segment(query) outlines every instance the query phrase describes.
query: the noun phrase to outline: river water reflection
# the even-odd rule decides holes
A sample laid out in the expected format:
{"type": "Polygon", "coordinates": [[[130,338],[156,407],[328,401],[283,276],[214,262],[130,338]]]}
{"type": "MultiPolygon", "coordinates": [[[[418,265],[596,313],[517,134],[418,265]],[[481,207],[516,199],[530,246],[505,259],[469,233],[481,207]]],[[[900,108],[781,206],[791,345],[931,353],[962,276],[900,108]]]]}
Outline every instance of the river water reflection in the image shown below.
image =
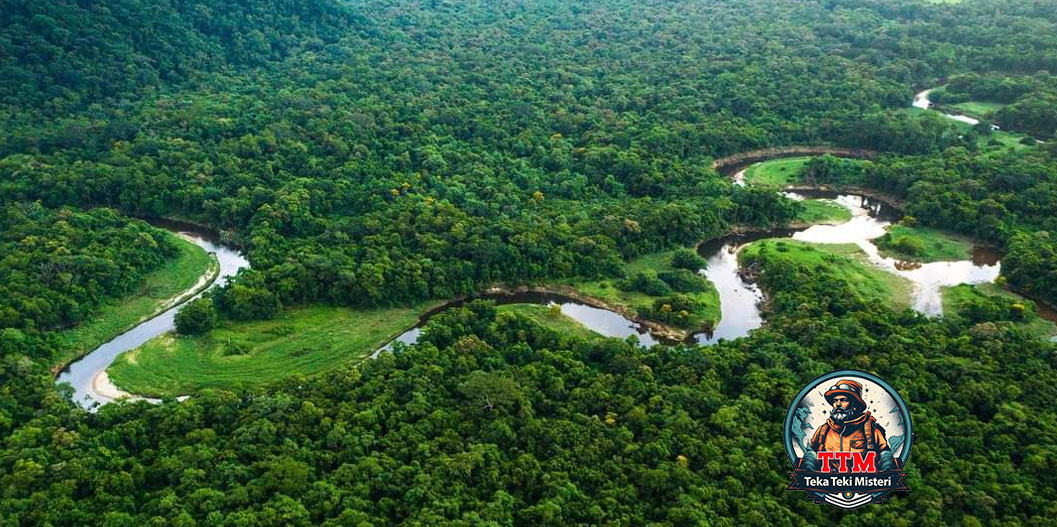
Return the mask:
{"type": "MultiPolygon", "coordinates": [[[[517,293],[492,293],[472,298],[492,301],[497,305],[519,304],[556,305],[560,306],[561,313],[595,332],[607,337],[624,339],[634,335],[642,346],[651,346],[663,342],[650,334],[646,327],[615,312],[587,305],[575,299],[561,294],[536,292],[519,292],[517,293]]],[[[403,333],[372,354],[371,359],[384,351],[392,350],[393,343],[414,344],[422,333],[423,328],[433,314],[463,305],[467,300],[448,303],[427,313],[420,324],[403,333]]]]}
{"type": "Polygon", "coordinates": [[[927,315],[937,315],[942,314],[941,288],[947,286],[992,282],[999,276],[1000,264],[996,252],[983,248],[976,248],[973,259],[919,263],[882,256],[872,240],[884,235],[897,212],[882,203],[861,196],[851,195],[837,195],[834,200],[850,210],[852,214],[852,220],[839,225],[817,225],[792,234],[793,239],[807,242],[823,244],[855,244],[866,253],[871,263],[885,270],[910,281],[913,285],[912,308],[927,315]]]}

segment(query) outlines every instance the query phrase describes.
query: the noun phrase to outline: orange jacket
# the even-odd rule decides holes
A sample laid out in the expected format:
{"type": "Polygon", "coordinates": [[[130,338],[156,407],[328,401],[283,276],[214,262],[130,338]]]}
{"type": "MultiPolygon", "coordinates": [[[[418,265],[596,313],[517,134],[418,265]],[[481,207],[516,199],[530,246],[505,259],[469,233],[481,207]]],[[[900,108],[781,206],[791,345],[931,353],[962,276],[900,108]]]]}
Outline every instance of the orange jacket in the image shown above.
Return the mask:
{"type": "Polygon", "coordinates": [[[868,412],[864,412],[860,417],[838,425],[830,419],[817,429],[810,442],[811,448],[816,452],[828,451],[833,452],[866,452],[870,446],[867,440],[866,429],[871,428],[873,440],[872,449],[879,453],[885,450],[889,449],[884,430],[868,412]]]}

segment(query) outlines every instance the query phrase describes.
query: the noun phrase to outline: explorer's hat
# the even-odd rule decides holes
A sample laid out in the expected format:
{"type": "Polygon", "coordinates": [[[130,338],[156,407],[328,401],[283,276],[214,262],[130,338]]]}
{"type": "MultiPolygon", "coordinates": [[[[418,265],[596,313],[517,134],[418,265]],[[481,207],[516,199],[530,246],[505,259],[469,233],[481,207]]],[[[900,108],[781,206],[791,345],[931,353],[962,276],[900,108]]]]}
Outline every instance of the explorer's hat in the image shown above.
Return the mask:
{"type": "Polygon", "coordinates": [[[839,381],[829,388],[824,395],[828,403],[832,404],[835,396],[840,395],[844,395],[855,401],[865,409],[866,405],[862,397],[863,388],[861,383],[855,381],[843,379],[839,381]]]}

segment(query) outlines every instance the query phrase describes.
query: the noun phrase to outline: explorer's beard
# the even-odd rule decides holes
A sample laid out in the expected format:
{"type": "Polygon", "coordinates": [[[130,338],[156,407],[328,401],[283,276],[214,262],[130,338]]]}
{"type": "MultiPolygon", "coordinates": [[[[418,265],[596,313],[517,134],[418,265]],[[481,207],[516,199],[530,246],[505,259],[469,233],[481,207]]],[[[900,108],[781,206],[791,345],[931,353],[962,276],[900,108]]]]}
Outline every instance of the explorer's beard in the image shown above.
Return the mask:
{"type": "Polygon", "coordinates": [[[855,407],[852,407],[845,411],[835,406],[831,412],[831,418],[834,422],[839,424],[844,422],[853,420],[861,414],[861,410],[855,407]]]}

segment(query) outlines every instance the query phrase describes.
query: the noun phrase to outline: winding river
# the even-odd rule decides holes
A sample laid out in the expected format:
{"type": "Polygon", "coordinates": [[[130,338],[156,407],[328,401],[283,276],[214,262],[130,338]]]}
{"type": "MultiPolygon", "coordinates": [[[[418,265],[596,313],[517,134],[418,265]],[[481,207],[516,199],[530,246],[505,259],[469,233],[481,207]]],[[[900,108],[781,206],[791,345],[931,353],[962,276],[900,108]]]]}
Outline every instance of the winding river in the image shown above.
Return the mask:
{"type": "MultiPolygon", "coordinates": [[[[909,280],[913,285],[912,307],[923,313],[934,316],[942,313],[941,287],[959,284],[991,282],[1000,274],[999,256],[995,251],[977,247],[969,260],[916,264],[882,256],[871,240],[883,235],[887,226],[899,218],[898,212],[884,203],[861,195],[789,190],[786,195],[793,199],[831,199],[852,212],[851,220],[838,225],[816,225],[800,229],[778,229],[729,236],[701,244],[696,250],[709,264],[702,272],[716,287],[720,295],[722,319],[713,331],[694,333],[686,340],[691,343],[707,344],[744,336],[764,323],[759,310],[764,294],[755,284],[745,282],[738,273],[737,253],[747,244],[762,238],[786,237],[819,244],[856,244],[874,265],[909,280]]],[[[105,370],[117,356],[175,328],[173,322],[178,306],[174,306],[100,346],[62,371],[57,379],[57,383],[70,383],[74,389],[74,400],[90,409],[120,398],[141,398],[123,392],[110,383],[105,370]]],[[[664,342],[650,334],[647,328],[614,312],[587,305],[572,298],[556,294],[530,293],[490,294],[479,297],[494,300],[497,304],[528,303],[559,306],[563,314],[605,336],[623,338],[635,335],[644,347],[664,342]]],[[[216,283],[221,283],[250,265],[243,255],[195,226],[166,221],[151,221],[155,225],[177,233],[216,256],[220,269],[216,283]]],[[[414,344],[431,314],[461,303],[453,302],[424,315],[417,326],[406,331],[372,354],[371,359],[390,349],[394,343],[414,344]]],[[[744,170],[747,164],[738,162],[724,168],[723,172],[733,177],[735,184],[744,185],[744,170]]],[[[930,109],[929,89],[915,95],[913,105],[923,109],[930,109]]],[[[980,122],[968,116],[943,114],[953,119],[970,124],[980,122]]],[[[783,158],[795,154],[788,152],[774,155],[783,158]]]]}
{"type": "MultiPolygon", "coordinates": [[[[492,301],[497,305],[519,304],[558,305],[563,314],[595,332],[604,336],[624,339],[633,335],[637,337],[642,346],[651,346],[655,344],[672,343],[653,336],[646,327],[613,311],[588,305],[574,298],[554,292],[526,291],[511,293],[503,292],[483,294],[472,298],[492,301]]],[[[403,333],[372,354],[372,358],[384,351],[390,350],[395,342],[401,342],[405,344],[412,344],[416,342],[424,326],[433,314],[464,304],[466,299],[447,303],[423,315],[419,324],[403,333]]]]}
{"type": "MultiPolygon", "coordinates": [[[[881,256],[871,240],[884,234],[887,226],[900,216],[896,210],[882,203],[860,195],[798,191],[785,194],[794,199],[831,199],[851,211],[852,219],[839,225],[817,225],[801,229],[778,229],[733,235],[701,244],[697,252],[708,261],[707,268],[701,271],[716,287],[720,295],[722,319],[713,331],[693,333],[687,343],[708,344],[744,336],[763,323],[759,308],[764,295],[756,285],[743,280],[738,271],[737,255],[739,250],[751,242],[765,238],[787,237],[814,243],[857,244],[875,265],[907,279],[914,284],[913,308],[933,316],[942,312],[940,288],[949,285],[989,282],[997,278],[1000,268],[996,253],[978,248],[972,260],[913,264],[881,256]]],[[[75,401],[89,408],[121,398],[140,398],[123,392],[110,383],[105,371],[117,356],[174,329],[173,319],[178,307],[173,307],[102,345],[72,364],[59,375],[57,383],[69,382],[73,387],[75,401]]],[[[525,292],[513,294],[493,293],[477,297],[495,301],[498,305],[524,303],[560,306],[562,313],[594,331],[608,337],[625,338],[634,335],[642,346],[673,343],[654,337],[647,328],[615,312],[587,305],[575,299],[555,293],[525,292]]],[[[249,265],[241,253],[202,232],[184,225],[154,223],[178,233],[216,256],[220,266],[219,283],[249,265]]],[[[432,314],[463,303],[456,300],[424,315],[419,325],[406,331],[372,354],[372,358],[392,348],[395,341],[413,345],[421,334],[422,328],[432,314]]]]}
{"type": "MultiPolygon", "coordinates": [[[[711,344],[720,340],[742,337],[763,324],[760,309],[763,293],[755,284],[744,281],[738,271],[737,255],[741,248],[758,239],[785,237],[818,244],[854,244],[861,248],[872,264],[908,280],[912,285],[912,308],[929,315],[942,314],[941,288],[945,286],[991,282],[998,276],[1000,269],[997,253],[984,247],[975,247],[972,259],[920,264],[882,256],[871,240],[885,234],[886,228],[901,217],[897,210],[883,202],[860,195],[820,191],[798,191],[784,193],[794,199],[830,199],[851,211],[851,220],[838,225],[816,225],[799,229],[777,229],[732,235],[701,244],[697,253],[707,260],[708,268],[700,271],[716,286],[720,296],[722,319],[713,331],[692,333],[686,343],[711,344]]],[[[634,334],[645,347],[664,342],[654,337],[642,326],[614,312],[585,305],[573,299],[559,295],[533,293],[513,295],[484,295],[480,298],[495,300],[497,304],[516,303],[557,304],[563,313],[591,329],[606,336],[624,338],[634,334]]],[[[394,339],[409,344],[414,343],[422,331],[420,325],[394,339]]],[[[389,349],[391,343],[373,355],[389,349]]]]}
{"type": "MultiPolygon", "coordinates": [[[[110,382],[105,370],[118,355],[138,347],[151,339],[174,329],[174,317],[181,303],[134,327],[98,347],[80,359],[71,363],[58,376],[57,383],[70,383],[74,390],[73,399],[87,409],[121,398],[137,398],[119,390],[110,382]]],[[[219,272],[213,285],[222,283],[242,269],[249,267],[249,263],[239,251],[222,243],[210,234],[192,225],[172,221],[150,220],[151,224],[174,232],[216,256],[219,266],[219,272]]],[[[187,300],[199,297],[207,288],[187,300]]]]}
{"type": "MultiPolygon", "coordinates": [[[[934,88],[915,93],[911,106],[922,109],[935,111],[948,118],[971,125],[980,124],[980,120],[970,116],[954,113],[947,113],[948,109],[940,110],[931,102],[929,97],[930,93],[939,88],[934,88]]],[[[1046,143],[1047,141],[1035,136],[1021,132],[1021,134],[1031,138],[1038,144],[1046,143]]],[[[991,128],[997,131],[1002,129],[999,126],[991,123],[991,128]]],[[[1011,129],[1006,131],[1016,133],[1011,129]]]]}
{"type": "Polygon", "coordinates": [[[866,254],[870,262],[878,267],[910,281],[913,285],[912,305],[914,309],[927,315],[942,315],[941,287],[992,282],[999,276],[1000,270],[999,254],[989,248],[977,246],[973,249],[972,258],[965,260],[924,263],[909,262],[880,255],[879,249],[871,240],[884,235],[887,228],[898,215],[895,210],[882,203],[858,195],[837,195],[832,199],[852,211],[852,220],[839,225],[816,225],[791,235],[796,240],[821,244],[855,244],[866,254]]]}

